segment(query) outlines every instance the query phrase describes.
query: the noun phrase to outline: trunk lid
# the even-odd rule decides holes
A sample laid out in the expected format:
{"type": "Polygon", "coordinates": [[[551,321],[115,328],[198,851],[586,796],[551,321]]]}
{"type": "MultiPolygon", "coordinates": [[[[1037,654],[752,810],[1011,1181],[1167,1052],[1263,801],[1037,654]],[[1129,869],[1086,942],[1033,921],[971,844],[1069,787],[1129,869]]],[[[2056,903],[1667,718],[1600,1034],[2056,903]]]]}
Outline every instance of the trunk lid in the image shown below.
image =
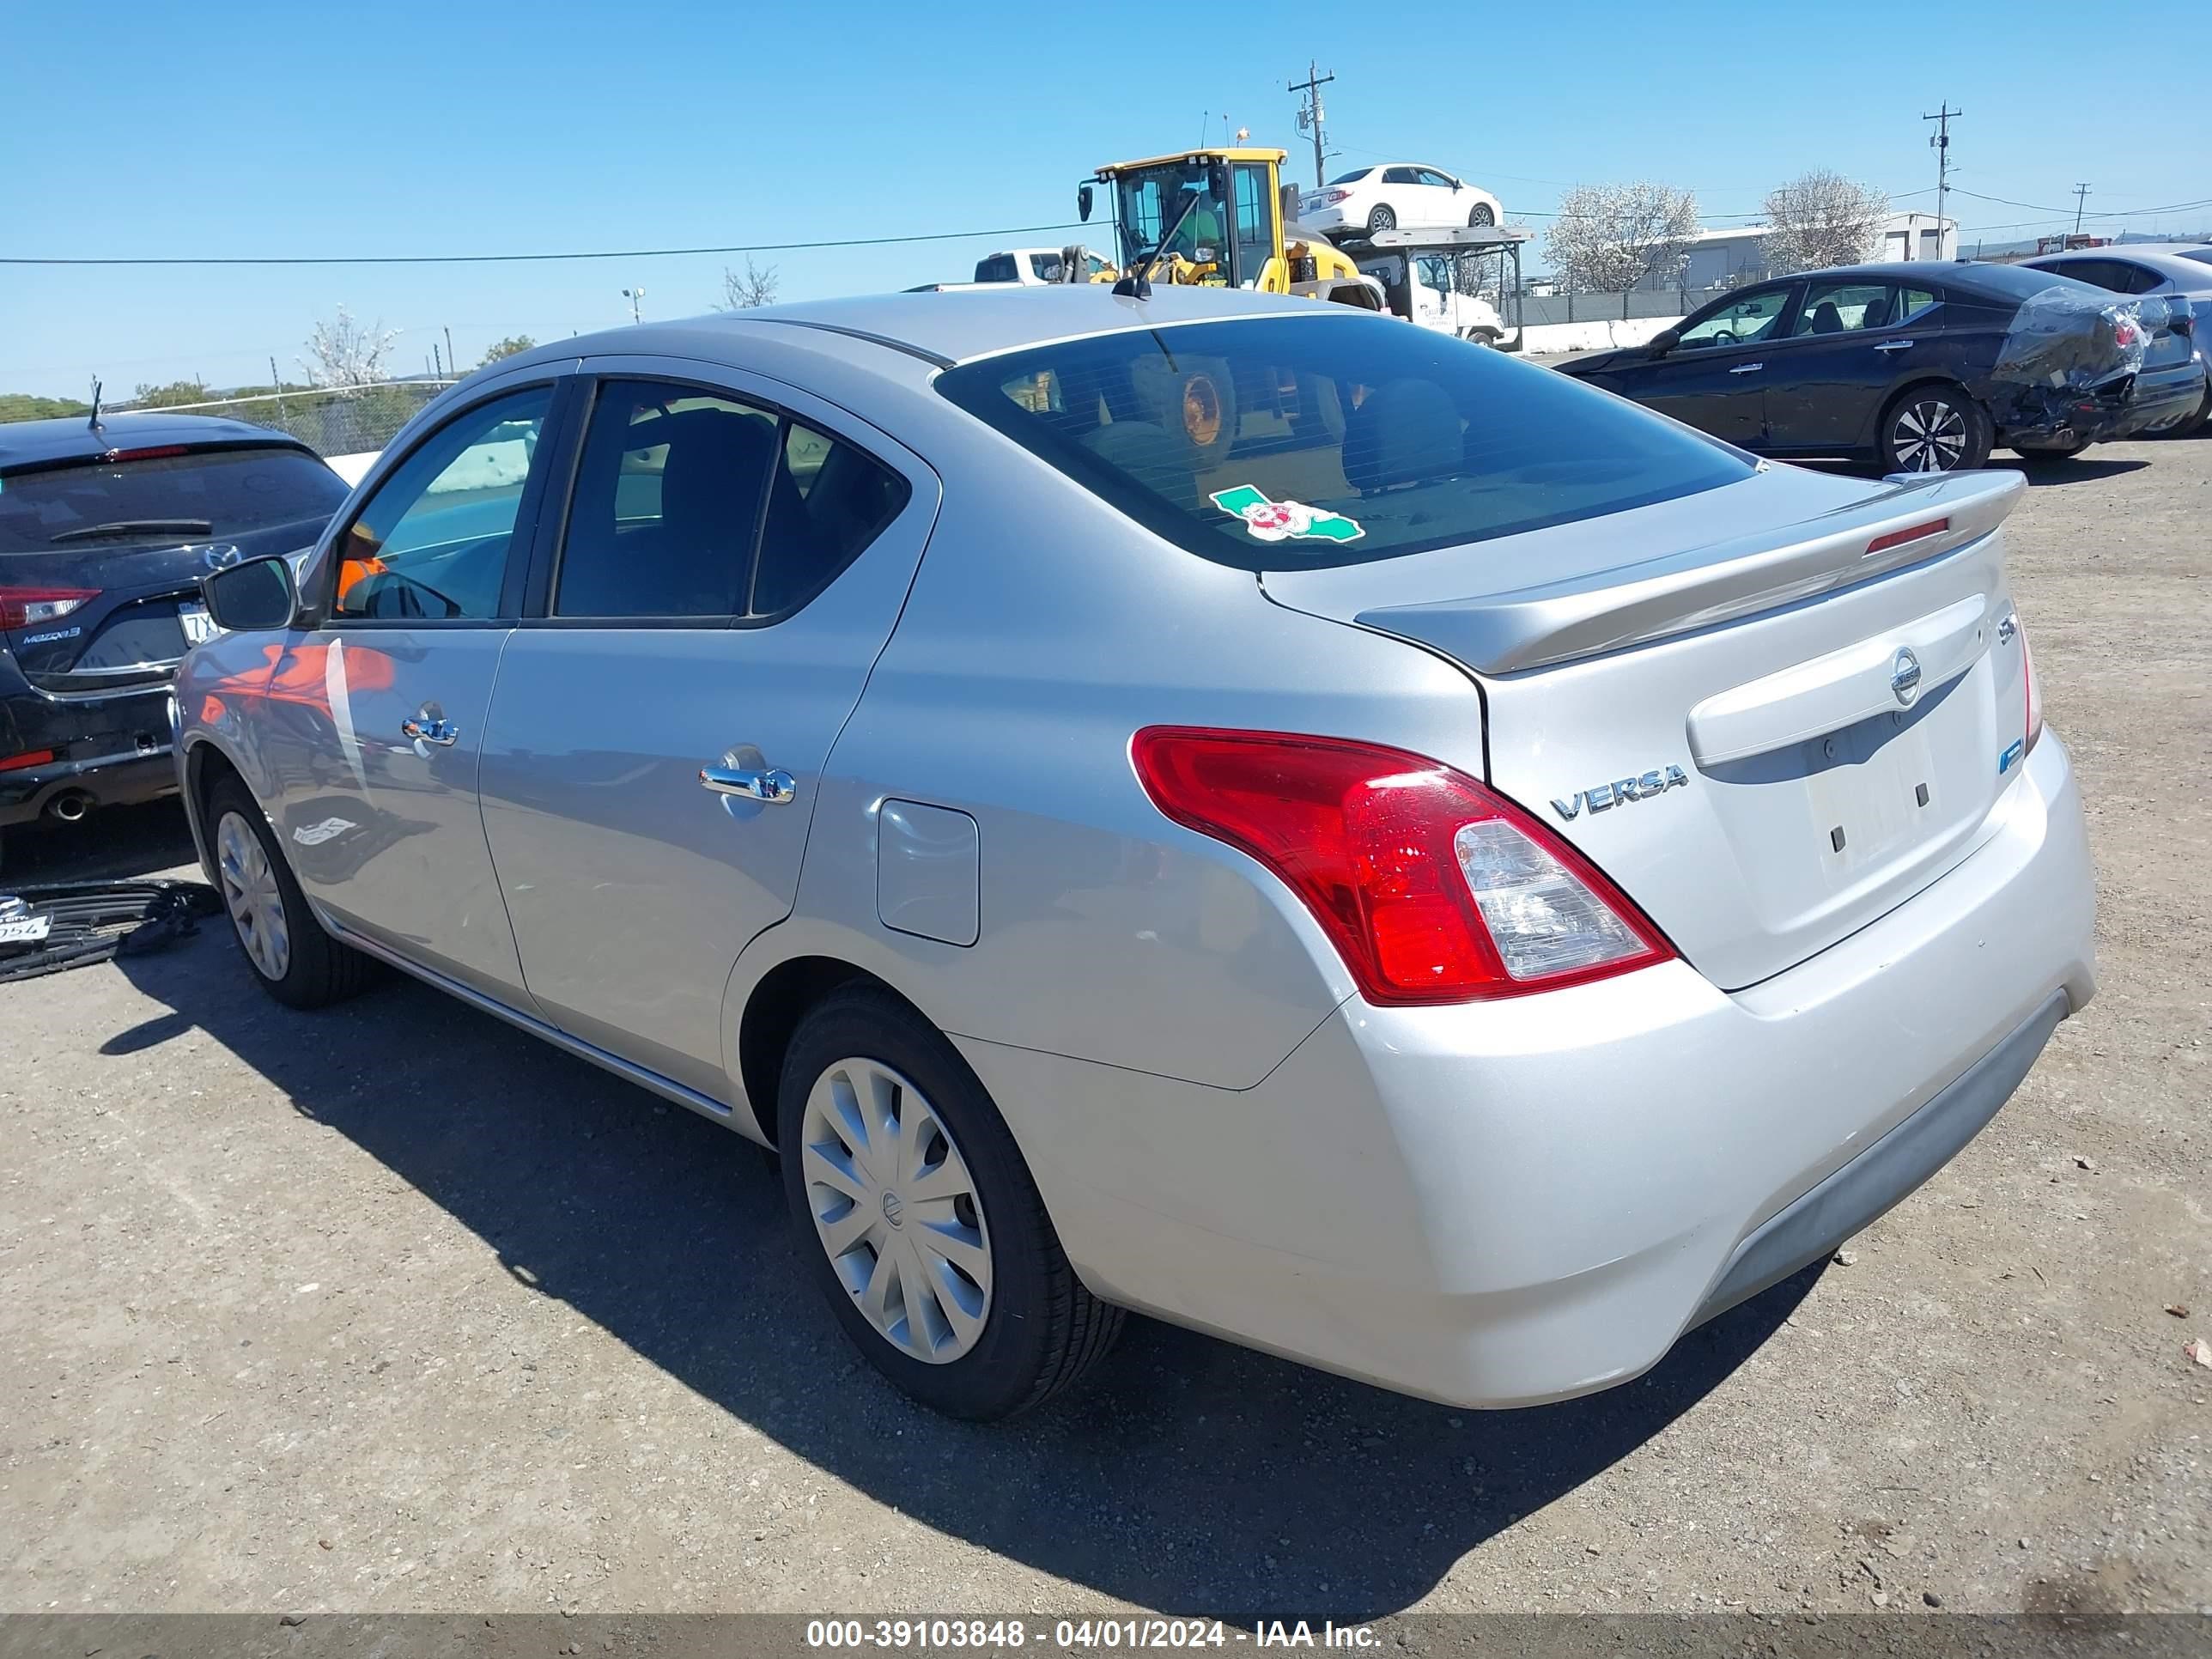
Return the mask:
{"type": "Polygon", "coordinates": [[[1955,866],[1991,830],[1997,799],[2018,775],[2026,716],[2024,651],[2004,583],[2000,526],[2025,487],[2016,474],[1982,474],[1881,485],[1772,466],[1723,489],[1496,541],[1338,568],[1265,573],[1261,583],[1276,603],[1410,640],[1474,670],[1484,691],[1486,781],[1526,807],[1607,872],[1707,977],[1731,990],[1771,977],[1863,927],[1955,866]]]}
{"type": "Polygon", "coordinates": [[[201,627],[200,580],[213,569],[267,554],[289,552],[314,543],[327,518],[319,517],[181,544],[173,538],[148,543],[103,544],[0,556],[0,589],[70,590],[93,595],[61,617],[0,630],[0,637],[33,685],[52,692],[85,691],[166,679],[192,642],[185,629],[201,627]]]}

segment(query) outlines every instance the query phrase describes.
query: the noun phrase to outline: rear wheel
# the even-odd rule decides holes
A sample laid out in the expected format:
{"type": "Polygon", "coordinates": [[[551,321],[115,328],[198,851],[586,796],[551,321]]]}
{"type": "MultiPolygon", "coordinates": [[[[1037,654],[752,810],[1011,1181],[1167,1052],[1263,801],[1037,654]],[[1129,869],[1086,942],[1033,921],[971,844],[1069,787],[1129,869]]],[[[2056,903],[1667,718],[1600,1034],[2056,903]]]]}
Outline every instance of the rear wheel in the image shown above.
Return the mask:
{"type": "Polygon", "coordinates": [[[1477,204],[1472,212],[1468,221],[1470,227],[1492,227],[1496,222],[1495,214],[1489,204],[1477,204]]]}
{"type": "Polygon", "coordinates": [[[1368,228],[1371,231],[1384,231],[1396,228],[1397,222],[1394,210],[1387,204],[1381,204],[1373,209],[1367,220],[1368,228]]]}
{"type": "Polygon", "coordinates": [[[836,992],[807,1015],[793,1036],[779,1085],[778,1136],[787,1198],[813,1275],[849,1338],[879,1370],[921,1402],[955,1417],[990,1421],[1032,1407],[1072,1383],[1109,1349],[1122,1322],[1121,1311],[1094,1298],[1073,1273],[1013,1139],[977,1079],[949,1041],[904,1004],[876,987],[836,992]]]}
{"type": "Polygon", "coordinates": [[[1889,472],[1943,472],[1978,468],[1987,462],[1994,436],[1989,418],[1972,398],[1954,385],[1934,384],[1908,388],[1886,408],[1881,418],[1878,443],[1883,470],[1889,472]]]}
{"type": "Polygon", "coordinates": [[[276,1000],[295,1008],[318,1008],[353,994],[367,982],[372,965],[368,958],[330,937],[313,915],[262,812],[242,785],[226,779],[210,793],[207,816],[222,898],[246,959],[260,983],[276,1000]]]}

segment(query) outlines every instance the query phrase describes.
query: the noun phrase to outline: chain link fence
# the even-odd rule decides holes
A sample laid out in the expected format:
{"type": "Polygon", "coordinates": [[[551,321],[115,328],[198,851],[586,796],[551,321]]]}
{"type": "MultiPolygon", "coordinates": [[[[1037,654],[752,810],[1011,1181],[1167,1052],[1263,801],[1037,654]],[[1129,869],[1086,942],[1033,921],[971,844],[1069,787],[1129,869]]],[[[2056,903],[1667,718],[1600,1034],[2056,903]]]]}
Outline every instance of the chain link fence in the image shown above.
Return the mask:
{"type": "MultiPolygon", "coordinates": [[[[349,387],[290,392],[161,406],[161,412],[223,416],[289,433],[324,457],[364,454],[383,449],[410,418],[455,381],[450,380],[404,380],[349,387]]],[[[118,410],[143,406],[125,404],[118,410]]]]}

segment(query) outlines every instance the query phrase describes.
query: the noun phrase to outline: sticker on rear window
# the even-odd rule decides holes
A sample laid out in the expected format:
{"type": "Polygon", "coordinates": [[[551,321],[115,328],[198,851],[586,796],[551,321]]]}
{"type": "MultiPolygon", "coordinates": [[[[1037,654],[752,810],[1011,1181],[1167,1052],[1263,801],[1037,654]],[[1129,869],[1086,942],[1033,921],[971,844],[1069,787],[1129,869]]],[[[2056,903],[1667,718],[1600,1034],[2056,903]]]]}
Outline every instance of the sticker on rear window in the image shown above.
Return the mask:
{"type": "Polygon", "coordinates": [[[1273,501],[1255,486],[1241,485],[1224,491],[1211,493],[1209,498],[1221,509],[1241,518],[1251,537],[1267,543],[1288,539],[1320,539],[1340,543],[1358,539],[1365,532],[1357,521],[1335,513],[1293,501],[1273,501]]]}

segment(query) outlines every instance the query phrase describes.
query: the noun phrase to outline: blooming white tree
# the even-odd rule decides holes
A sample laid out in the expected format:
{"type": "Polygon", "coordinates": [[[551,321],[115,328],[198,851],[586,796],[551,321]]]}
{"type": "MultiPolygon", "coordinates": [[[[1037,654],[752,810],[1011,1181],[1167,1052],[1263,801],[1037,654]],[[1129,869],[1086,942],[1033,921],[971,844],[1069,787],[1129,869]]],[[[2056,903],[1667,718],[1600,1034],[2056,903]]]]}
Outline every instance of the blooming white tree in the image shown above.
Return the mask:
{"type": "Polygon", "coordinates": [[[1764,244],[1769,269],[1777,275],[1857,262],[1872,257],[1890,206],[1886,194],[1826,169],[1815,169],[1769,192],[1764,205],[1771,232],[1764,244]]]}
{"type": "Polygon", "coordinates": [[[399,331],[385,329],[380,321],[365,326],[352,318],[346,306],[339,305],[333,320],[317,323],[307,343],[307,356],[299,360],[312,385],[319,387],[345,387],[374,384],[387,379],[384,361],[399,331]]]}
{"type": "Polygon", "coordinates": [[[1695,193],[1649,180],[1626,184],[1577,186],[1562,196],[1554,222],[1547,234],[1545,250],[1554,273],[1571,292],[1625,294],[1655,276],[1679,272],[1687,245],[1699,228],[1695,193]]]}

